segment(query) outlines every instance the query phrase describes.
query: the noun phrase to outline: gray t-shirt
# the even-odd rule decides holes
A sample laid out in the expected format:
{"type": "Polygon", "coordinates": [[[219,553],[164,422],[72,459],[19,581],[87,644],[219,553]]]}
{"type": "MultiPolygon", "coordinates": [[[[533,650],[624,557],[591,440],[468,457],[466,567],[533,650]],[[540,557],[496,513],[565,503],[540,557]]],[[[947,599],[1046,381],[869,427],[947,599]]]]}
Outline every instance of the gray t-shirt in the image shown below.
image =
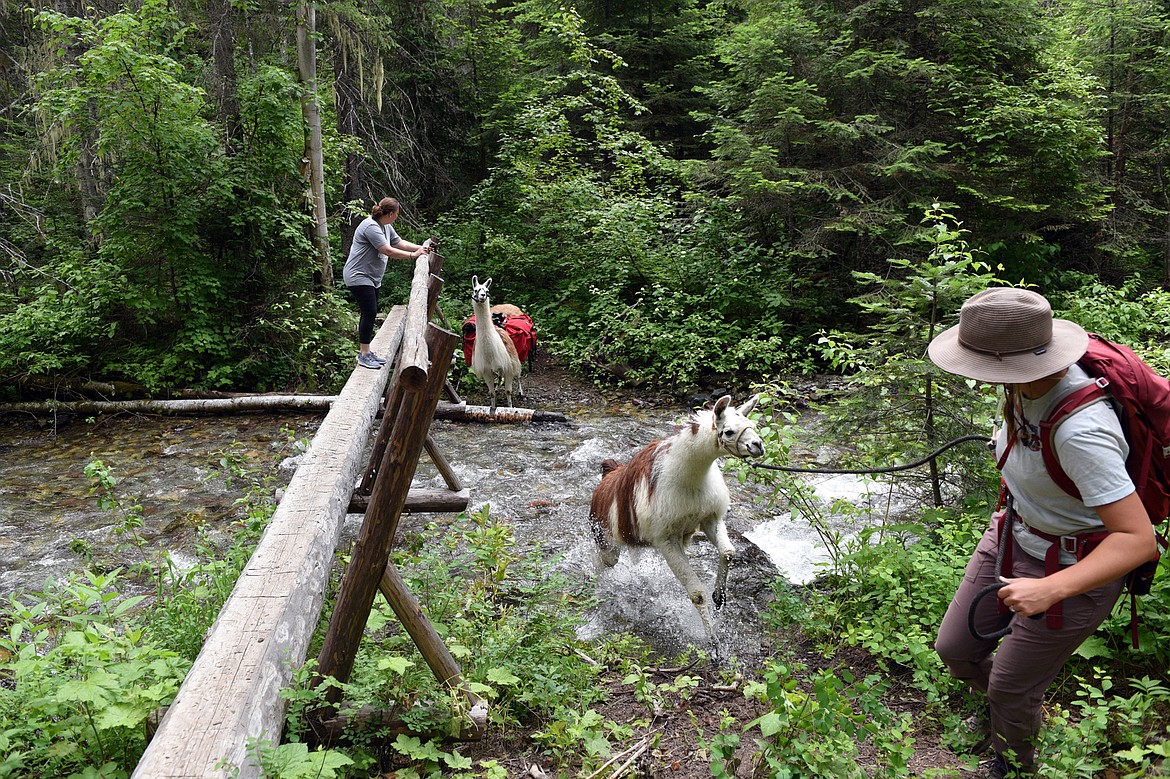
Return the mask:
{"type": "Polygon", "coordinates": [[[348,259],[343,270],[343,281],[346,286],[369,286],[380,287],[387,265],[387,257],[378,251],[380,247],[388,243],[392,247],[403,241],[391,225],[381,225],[372,217],[367,217],[359,225],[354,235],[348,259]]]}
{"type": "MultiPolygon", "coordinates": [[[[1080,501],[1069,495],[1052,480],[1044,464],[1038,426],[1059,400],[1093,380],[1075,363],[1061,382],[1040,398],[1022,401],[1022,411],[1027,423],[1003,468],[1002,475],[1015,500],[1015,508],[1026,524],[1053,535],[1068,535],[1103,529],[1103,524],[1094,508],[1117,501],[1134,492],[1135,488],[1125,468],[1129,448],[1114,409],[1105,401],[1095,403],[1067,417],[1054,431],[1053,444],[1062,467],[1082,494],[1080,501]]],[[[1032,556],[1043,559],[1050,543],[1016,525],[1015,539],[1032,556]]],[[[997,457],[1002,457],[1005,440],[1001,435],[997,441],[997,457]]],[[[1075,555],[1062,553],[1062,563],[1075,563],[1075,555]]]]}

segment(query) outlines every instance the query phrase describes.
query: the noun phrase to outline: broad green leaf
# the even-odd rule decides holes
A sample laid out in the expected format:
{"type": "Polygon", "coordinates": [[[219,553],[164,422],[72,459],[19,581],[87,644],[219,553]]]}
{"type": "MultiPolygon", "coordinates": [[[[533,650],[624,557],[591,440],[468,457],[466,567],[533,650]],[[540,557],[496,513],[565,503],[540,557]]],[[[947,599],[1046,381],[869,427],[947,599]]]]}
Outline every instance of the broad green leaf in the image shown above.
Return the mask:
{"type": "Polygon", "coordinates": [[[448,767],[458,770],[471,768],[474,764],[471,759],[463,756],[455,749],[453,752],[444,756],[444,761],[448,767]]]}
{"type": "Polygon", "coordinates": [[[488,679],[494,683],[507,686],[516,684],[521,680],[506,669],[495,667],[488,670],[487,675],[488,679]]]}
{"type": "Polygon", "coordinates": [[[1114,657],[1114,652],[1110,649],[1102,636],[1094,635],[1086,639],[1076,650],[1077,655],[1087,659],[1100,658],[1110,658],[1114,657]]]}
{"type": "Polygon", "coordinates": [[[758,725],[763,736],[770,737],[783,730],[783,720],[777,713],[772,712],[765,715],[758,720],[758,725]]]}
{"type": "Polygon", "coordinates": [[[377,663],[378,670],[389,670],[401,676],[410,668],[414,666],[413,662],[406,658],[398,656],[394,656],[379,659],[377,663]]]}
{"type": "Polygon", "coordinates": [[[99,730],[105,730],[119,727],[134,728],[141,724],[149,712],[142,707],[129,703],[114,703],[103,708],[96,714],[94,721],[99,730]]]}

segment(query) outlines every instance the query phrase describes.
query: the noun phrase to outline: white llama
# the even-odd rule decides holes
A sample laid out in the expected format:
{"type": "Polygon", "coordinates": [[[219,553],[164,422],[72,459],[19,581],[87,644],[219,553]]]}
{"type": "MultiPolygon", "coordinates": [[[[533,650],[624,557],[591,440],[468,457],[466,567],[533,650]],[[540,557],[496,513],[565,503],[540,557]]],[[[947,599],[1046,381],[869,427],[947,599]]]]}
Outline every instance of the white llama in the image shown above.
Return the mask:
{"type": "Polygon", "coordinates": [[[622,545],[656,547],[688,593],[718,654],[719,645],[706,591],[690,563],[685,548],[692,535],[701,528],[720,553],[711,599],[718,609],[724,604],[728,566],[735,553],[726,529],[725,516],[730,506],[730,494],[717,460],[726,455],[743,458],[763,456],[763,444],[748,416],[758,401],[758,394],[736,409],[728,395],[719,399],[711,409],[698,412],[670,438],[652,441],[624,465],[608,459],[601,464],[602,479],[592,496],[589,516],[604,565],[614,566],[619,558],[622,545]]]}
{"type": "Polygon", "coordinates": [[[523,390],[519,383],[522,366],[514,343],[504,330],[493,323],[491,306],[488,291],[492,282],[490,276],[481,284],[473,274],[471,299],[476,326],[475,346],[471,361],[471,369],[487,386],[491,413],[495,413],[497,389],[502,386],[505,392],[508,406],[513,407],[513,384],[517,385],[522,396],[523,390]]]}

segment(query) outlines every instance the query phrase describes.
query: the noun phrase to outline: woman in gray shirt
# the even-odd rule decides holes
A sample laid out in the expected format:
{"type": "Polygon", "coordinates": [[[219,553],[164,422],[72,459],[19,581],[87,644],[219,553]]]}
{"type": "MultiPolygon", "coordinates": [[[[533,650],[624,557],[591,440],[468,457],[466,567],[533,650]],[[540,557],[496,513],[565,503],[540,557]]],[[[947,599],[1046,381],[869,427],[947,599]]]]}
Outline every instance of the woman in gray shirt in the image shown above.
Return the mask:
{"type": "Polygon", "coordinates": [[[931,360],[948,372],[1004,387],[1004,429],[995,436],[995,453],[1010,498],[1007,512],[997,511],[973,554],[939,630],[934,649],[953,675],[987,698],[982,747],[993,746],[995,755],[984,766],[986,778],[1035,776],[1035,748],[1045,692],[1071,654],[1111,614],[1127,574],[1157,554],[1154,529],[1124,465],[1129,448],[1114,410],[1105,402],[1093,403],[1072,415],[1056,429],[1050,441],[1062,467],[1082,493],[1080,499],[1069,496],[1053,481],[1044,465],[1039,424],[1059,400],[1092,380],[1076,362],[1088,348],[1088,335],[1078,324],[1055,318],[1045,297],[1025,289],[995,288],[978,293],[963,304],[958,325],[938,335],[928,347],[931,360]],[[982,598],[971,615],[976,596],[999,584],[998,598],[982,598]],[[1049,612],[1046,619],[1020,619],[1049,612]],[[1001,629],[1010,625],[1010,632],[1000,640],[1001,629]],[[1088,533],[1100,543],[1086,545],[1088,533]]]}
{"type": "Polygon", "coordinates": [[[378,305],[378,293],[390,256],[399,259],[415,259],[426,251],[426,247],[411,243],[398,235],[392,225],[401,213],[401,206],[395,198],[386,197],[373,207],[371,215],[362,221],[355,232],[349,255],[343,270],[343,282],[354,298],[359,311],[359,351],[357,365],[378,370],[387,361],[370,351],[378,305]]]}

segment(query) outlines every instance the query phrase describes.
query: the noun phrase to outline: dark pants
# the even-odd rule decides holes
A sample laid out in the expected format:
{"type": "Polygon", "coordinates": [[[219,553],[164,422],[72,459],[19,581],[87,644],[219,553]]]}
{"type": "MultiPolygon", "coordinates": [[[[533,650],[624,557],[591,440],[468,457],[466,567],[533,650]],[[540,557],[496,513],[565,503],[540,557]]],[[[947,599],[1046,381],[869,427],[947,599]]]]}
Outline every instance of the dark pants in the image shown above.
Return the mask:
{"type": "MultiPolygon", "coordinates": [[[[1020,618],[1010,613],[1000,614],[997,607],[998,598],[992,593],[980,601],[975,624],[982,635],[993,634],[1010,622],[1013,631],[999,641],[979,641],[971,635],[968,625],[968,610],[975,595],[987,585],[997,582],[996,559],[998,540],[994,526],[985,532],[975,551],[939,629],[935,649],[954,677],[964,681],[973,689],[985,693],[990,705],[994,749],[1001,754],[1013,752],[1012,764],[1028,770],[1034,766],[1034,741],[1041,725],[1041,712],[1045,692],[1071,654],[1110,614],[1124,585],[1121,579],[1063,602],[1063,627],[1049,628],[1045,619],[1020,618]]],[[[1013,577],[1043,578],[1044,562],[1030,556],[1013,541],[1013,562],[1013,577]]]]}
{"type": "Polygon", "coordinates": [[[378,307],[378,289],[371,285],[347,286],[357,305],[360,317],[358,331],[360,344],[367,346],[372,340],[378,307]]]}

